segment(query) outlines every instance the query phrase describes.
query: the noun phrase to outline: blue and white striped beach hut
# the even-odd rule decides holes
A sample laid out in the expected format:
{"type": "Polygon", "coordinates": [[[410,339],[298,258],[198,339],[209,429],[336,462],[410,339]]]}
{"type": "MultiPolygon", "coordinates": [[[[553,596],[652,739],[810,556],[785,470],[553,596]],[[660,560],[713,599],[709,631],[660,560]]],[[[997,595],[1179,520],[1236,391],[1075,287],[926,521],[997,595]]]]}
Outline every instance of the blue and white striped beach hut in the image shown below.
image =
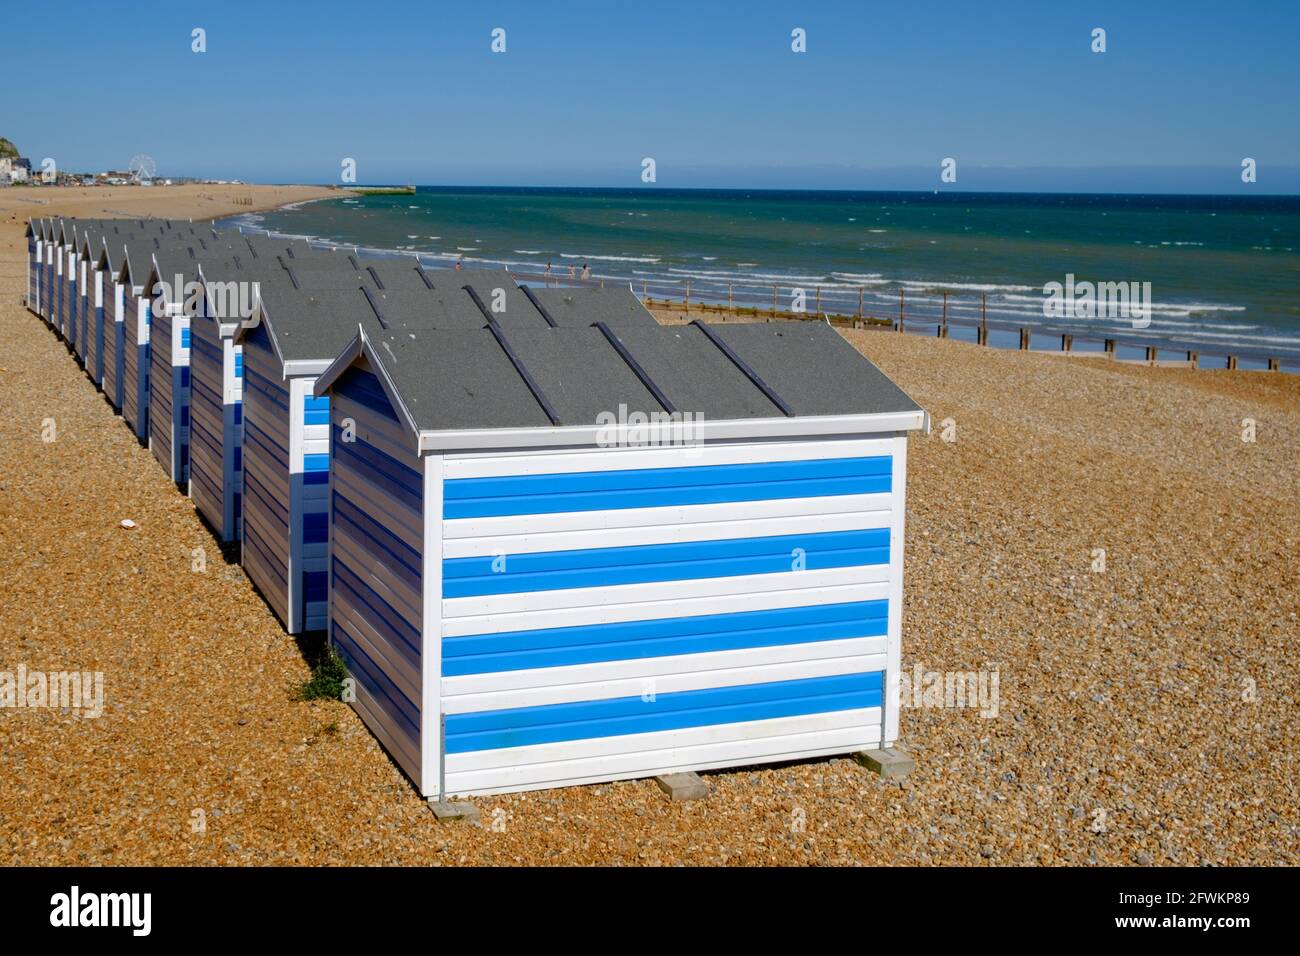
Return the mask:
{"type": "Polygon", "coordinates": [[[285,281],[278,267],[258,267],[252,256],[234,250],[232,258],[216,264],[199,264],[199,282],[203,289],[202,306],[191,322],[191,414],[190,495],[196,506],[223,543],[238,540],[242,536],[243,448],[243,346],[233,339],[242,322],[249,319],[263,283],[285,281]]]}
{"type": "Polygon", "coordinates": [[[197,283],[199,263],[192,246],[156,251],[152,258],[153,266],[145,283],[145,292],[149,300],[149,448],[173,483],[188,489],[190,429],[190,374],[191,318],[186,309],[186,284],[197,283]]]}
{"type": "Polygon", "coordinates": [[[290,634],[326,629],[328,600],[327,588],[329,399],[312,395],[316,377],[328,366],[354,334],[367,303],[359,292],[315,296],[283,284],[262,289],[251,319],[235,332],[235,341],[243,351],[243,512],[241,564],[290,634]]]}
{"type": "Polygon", "coordinates": [[[33,218],[28,220],[24,233],[27,246],[27,284],[26,305],[29,310],[40,317],[41,314],[40,295],[42,280],[45,233],[42,219],[33,218]]]}
{"type": "Polygon", "coordinates": [[[813,757],[890,746],[898,737],[898,716],[881,691],[899,670],[906,432],[924,426],[923,411],[828,326],[809,322],[651,327],[630,320],[626,326],[409,330],[361,331],[314,387],[331,401],[330,637],[357,682],[356,710],[426,797],[495,793],[813,757]]]}

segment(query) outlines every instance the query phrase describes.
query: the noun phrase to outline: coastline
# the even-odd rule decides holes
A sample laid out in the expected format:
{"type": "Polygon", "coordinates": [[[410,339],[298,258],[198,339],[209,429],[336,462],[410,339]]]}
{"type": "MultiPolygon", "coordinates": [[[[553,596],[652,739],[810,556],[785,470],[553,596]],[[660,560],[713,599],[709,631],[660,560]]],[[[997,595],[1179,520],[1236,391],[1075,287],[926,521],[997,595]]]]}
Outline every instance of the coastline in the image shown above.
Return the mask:
{"type": "MultiPolygon", "coordinates": [[[[648,781],[483,799],[511,814],[508,833],[440,827],[351,709],[339,702],[295,702],[291,690],[309,675],[305,662],[237,566],[226,566],[210,533],[41,322],[17,303],[26,283],[21,225],[30,214],[225,216],[341,194],[314,187],[197,187],[133,188],[33,191],[50,202],[36,207],[0,190],[0,336],[0,446],[0,633],[8,635],[6,664],[55,671],[74,666],[106,672],[107,713],[86,726],[56,712],[3,714],[1,815],[22,839],[0,849],[6,864],[722,863],[763,864],[1285,864],[1293,861],[1300,803],[1291,755],[1300,744],[1300,719],[1291,690],[1300,678],[1295,595],[1300,592],[1300,478],[1300,381],[1295,376],[1145,367],[1100,359],[980,348],[960,341],[841,328],[840,333],[930,412],[936,430],[910,440],[904,667],[946,672],[1001,668],[1002,718],[986,722],[970,710],[906,709],[903,735],[919,766],[905,784],[868,778],[845,759],[712,775],[712,797],[699,806],[668,806],[648,781]],[[189,831],[193,807],[214,808],[206,838],[189,831]],[[791,834],[792,806],[806,812],[808,832],[791,834]],[[207,572],[191,573],[192,546],[207,554],[207,572]],[[57,422],[57,441],[40,440],[45,420],[57,422]],[[1243,442],[1243,420],[1257,423],[1256,440],[1243,442]],[[1107,571],[1093,570],[1096,549],[1107,551],[1107,571]],[[381,831],[354,826],[355,819],[384,820],[381,831]],[[1099,809],[1108,827],[1092,830],[1099,809]]],[[[663,309],[661,322],[696,317],[663,309]]]]}

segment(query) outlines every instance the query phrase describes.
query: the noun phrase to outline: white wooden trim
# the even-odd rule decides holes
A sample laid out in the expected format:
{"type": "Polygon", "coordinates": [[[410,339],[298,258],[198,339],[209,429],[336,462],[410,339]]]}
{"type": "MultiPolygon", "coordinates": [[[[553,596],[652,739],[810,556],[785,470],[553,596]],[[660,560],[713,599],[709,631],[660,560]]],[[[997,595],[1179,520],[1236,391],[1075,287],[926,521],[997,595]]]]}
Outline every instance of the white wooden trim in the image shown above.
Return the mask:
{"type": "Polygon", "coordinates": [[[439,772],[441,758],[440,715],[442,711],[442,682],[441,673],[442,651],[441,579],[442,564],[438,556],[441,548],[442,524],[443,460],[441,456],[432,455],[424,457],[423,505],[424,517],[424,537],[422,557],[423,613],[421,644],[421,677],[422,681],[420,726],[421,770],[420,791],[422,796],[441,798],[439,772]]]}
{"type": "Polygon", "coordinates": [[[884,739],[886,747],[896,741],[899,735],[899,677],[901,670],[901,637],[903,594],[903,568],[905,553],[906,469],[907,438],[899,435],[893,457],[893,477],[892,486],[896,501],[892,516],[892,528],[890,542],[890,564],[887,642],[885,683],[881,690],[885,704],[884,739]]]}
{"type": "Polygon", "coordinates": [[[887,511],[894,506],[892,492],[872,494],[771,499],[767,500],[591,511],[449,519],[444,522],[444,537],[449,542],[465,538],[527,536],[557,533],[644,527],[651,524],[686,525],[707,522],[741,521],[857,513],[868,514],[887,511]]]}
{"type": "MultiPolygon", "coordinates": [[[[475,450],[577,446],[593,447],[604,441],[612,441],[615,446],[622,446],[633,435],[649,444],[681,448],[674,440],[680,433],[680,424],[661,423],[649,425],[606,427],[596,425],[524,428],[426,430],[419,432],[419,450],[454,452],[475,450]]],[[[925,412],[918,410],[858,415],[815,416],[705,421],[696,426],[694,436],[703,441],[744,438],[757,439],[790,439],[812,435],[857,435],[921,429],[925,424],[925,412]]]]}

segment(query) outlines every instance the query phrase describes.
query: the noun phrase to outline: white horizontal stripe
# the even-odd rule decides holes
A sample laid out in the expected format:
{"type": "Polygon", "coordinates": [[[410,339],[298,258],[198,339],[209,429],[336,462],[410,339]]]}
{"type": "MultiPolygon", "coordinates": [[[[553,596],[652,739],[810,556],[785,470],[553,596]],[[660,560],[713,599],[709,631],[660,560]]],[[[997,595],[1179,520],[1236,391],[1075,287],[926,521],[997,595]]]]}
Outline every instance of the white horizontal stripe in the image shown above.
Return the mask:
{"type": "Polygon", "coordinates": [[[885,670],[884,636],[733,650],[445,678],[442,682],[442,710],[450,714],[673,693],[682,691],[881,671],[885,670]]]}
{"type": "Polygon", "coordinates": [[[594,452],[589,449],[501,456],[497,453],[472,454],[446,458],[446,479],[606,471],[787,461],[887,455],[892,452],[892,438],[870,439],[818,440],[775,442],[747,442],[662,448],[613,448],[594,452]]]}
{"type": "Polygon", "coordinates": [[[514,613],[491,613],[443,620],[442,633],[447,636],[514,632],[527,630],[727,613],[887,599],[889,589],[886,581],[864,584],[823,585],[800,589],[703,596],[689,599],[677,598],[670,601],[654,600],[514,613]]]}
{"type": "Polygon", "coordinates": [[[705,522],[880,511],[893,507],[893,493],[884,492],[870,494],[774,499],[769,500],[571,512],[449,519],[443,521],[445,539],[454,539],[498,535],[542,534],[555,532],[642,527],[653,525],[678,525],[705,522]]]}
{"type": "Polygon", "coordinates": [[[490,613],[501,614],[641,601],[677,601],[688,598],[745,593],[754,593],[844,584],[888,582],[889,564],[659,582],[484,595],[443,599],[443,619],[490,613]]]}
{"type": "Polygon", "coordinates": [[[691,525],[664,525],[635,528],[610,529],[474,538],[444,542],[444,557],[451,558],[621,547],[669,543],[721,540],[887,528],[891,523],[891,511],[870,512],[702,523],[691,525]]]}
{"type": "Polygon", "coordinates": [[[649,776],[662,773],[786,760],[820,754],[851,753],[879,742],[880,708],[866,708],[808,715],[502,749],[450,754],[445,757],[448,794],[469,794],[572,785],[576,783],[649,776]]]}
{"type": "Polygon", "coordinates": [[[450,519],[444,521],[445,537],[451,539],[471,537],[646,526],[654,524],[687,524],[696,522],[876,511],[892,508],[893,496],[890,492],[873,494],[777,499],[758,501],[523,515],[450,519]]]}

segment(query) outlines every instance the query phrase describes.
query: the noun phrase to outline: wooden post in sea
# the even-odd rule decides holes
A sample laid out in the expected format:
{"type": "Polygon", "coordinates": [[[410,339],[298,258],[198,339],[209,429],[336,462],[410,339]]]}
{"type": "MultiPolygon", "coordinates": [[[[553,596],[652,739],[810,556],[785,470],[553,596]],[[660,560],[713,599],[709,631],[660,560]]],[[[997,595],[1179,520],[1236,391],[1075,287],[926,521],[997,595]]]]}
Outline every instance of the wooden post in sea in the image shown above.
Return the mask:
{"type": "Polygon", "coordinates": [[[1187,360],[1190,367],[1194,369],[1199,368],[1199,356],[1198,352],[1189,350],[1187,353],[1187,360]]]}
{"type": "Polygon", "coordinates": [[[690,302],[690,280],[688,279],[685,284],[685,312],[689,314],[690,302]]]}
{"type": "Polygon", "coordinates": [[[1228,355],[1226,358],[1226,368],[1229,370],[1237,370],[1238,366],[1238,358],[1234,355],[1228,355]]]}
{"type": "Polygon", "coordinates": [[[899,318],[897,331],[901,333],[905,331],[905,310],[904,289],[900,286],[899,293],[899,318]]]}
{"type": "Polygon", "coordinates": [[[647,298],[648,294],[647,292],[648,286],[647,280],[643,279],[643,298],[647,298]]]}
{"type": "Polygon", "coordinates": [[[1269,371],[1280,371],[1281,369],[1280,358],[1272,357],[1267,360],[1267,367],[1269,371]]]}
{"type": "Polygon", "coordinates": [[[733,287],[732,283],[728,283],[728,311],[734,313],[733,292],[733,287]]]}
{"type": "Polygon", "coordinates": [[[1031,336],[1031,332],[1029,328],[1022,327],[1019,331],[1020,333],[1020,350],[1030,350],[1031,336]]]}
{"type": "Polygon", "coordinates": [[[859,288],[857,317],[859,320],[863,318],[864,304],[864,287],[860,286],[859,288]]]}
{"type": "Polygon", "coordinates": [[[1146,359],[1150,364],[1154,365],[1157,363],[1158,353],[1158,349],[1154,346],[1148,346],[1146,349],[1146,359]]]}
{"type": "Polygon", "coordinates": [[[821,290],[819,285],[815,289],[816,296],[815,301],[815,310],[817,314],[821,314],[821,290]]]}
{"type": "Polygon", "coordinates": [[[987,293],[981,293],[981,319],[979,328],[977,331],[977,344],[984,346],[988,346],[988,333],[986,307],[987,293]]]}
{"type": "Polygon", "coordinates": [[[773,318],[776,316],[778,292],[778,288],[774,283],[773,287],[772,302],[772,308],[771,313],[773,318]]]}
{"type": "Polygon", "coordinates": [[[942,321],[939,333],[939,338],[948,338],[948,292],[943,292],[943,304],[942,321]]]}

